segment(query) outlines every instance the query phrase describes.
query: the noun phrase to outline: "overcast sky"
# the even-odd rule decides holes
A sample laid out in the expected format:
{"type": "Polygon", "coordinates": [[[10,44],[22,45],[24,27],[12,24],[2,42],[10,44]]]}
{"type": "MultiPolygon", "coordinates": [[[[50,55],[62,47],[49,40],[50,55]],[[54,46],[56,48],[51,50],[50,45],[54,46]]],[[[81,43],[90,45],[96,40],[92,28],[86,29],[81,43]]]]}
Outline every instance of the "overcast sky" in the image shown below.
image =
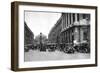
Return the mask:
{"type": "Polygon", "coordinates": [[[49,33],[51,29],[60,17],[61,15],[61,13],[57,13],[45,12],[36,12],[30,11],[32,12],[26,11],[25,12],[25,20],[28,26],[32,31],[34,34],[34,36],[36,36],[40,34],[41,31],[44,35],[48,36],[48,32],[49,33]]]}

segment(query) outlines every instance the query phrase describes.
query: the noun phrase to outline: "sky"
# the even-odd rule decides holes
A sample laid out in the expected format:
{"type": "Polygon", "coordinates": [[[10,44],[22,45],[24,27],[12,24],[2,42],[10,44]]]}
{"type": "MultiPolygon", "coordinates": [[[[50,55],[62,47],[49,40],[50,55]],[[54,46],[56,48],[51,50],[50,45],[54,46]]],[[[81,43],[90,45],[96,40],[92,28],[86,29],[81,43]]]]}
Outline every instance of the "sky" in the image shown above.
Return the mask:
{"type": "Polygon", "coordinates": [[[34,11],[36,12],[32,11],[25,11],[25,22],[26,22],[28,26],[31,30],[33,33],[35,37],[41,33],[47,36],[48,38],[48,35],[52,27],[56,24],[57,20],[61,17],[61,13],[47,12],[38,12],[34,11]]]}

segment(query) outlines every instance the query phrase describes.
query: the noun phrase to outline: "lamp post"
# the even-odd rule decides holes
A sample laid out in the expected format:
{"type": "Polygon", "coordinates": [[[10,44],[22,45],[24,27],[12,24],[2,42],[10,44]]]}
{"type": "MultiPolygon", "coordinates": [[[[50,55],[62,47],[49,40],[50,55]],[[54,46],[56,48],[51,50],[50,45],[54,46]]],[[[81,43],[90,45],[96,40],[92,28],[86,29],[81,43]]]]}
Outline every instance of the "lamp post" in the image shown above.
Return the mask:
{"type": "Polygon", "coordinates": [[[40,33],[40,51],[42,51],[42,33],[40,33]]]}

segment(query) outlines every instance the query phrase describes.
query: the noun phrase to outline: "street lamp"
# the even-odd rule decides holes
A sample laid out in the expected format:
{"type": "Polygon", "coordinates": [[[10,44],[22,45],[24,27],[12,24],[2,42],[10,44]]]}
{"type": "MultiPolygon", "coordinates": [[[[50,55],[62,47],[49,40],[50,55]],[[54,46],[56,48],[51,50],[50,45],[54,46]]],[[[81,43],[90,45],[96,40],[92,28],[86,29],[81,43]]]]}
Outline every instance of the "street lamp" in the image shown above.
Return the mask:
{"type": "Polygon", "coordinates": [[[42,51],[42,33],[40,33],[40,51],[42,51]]]}

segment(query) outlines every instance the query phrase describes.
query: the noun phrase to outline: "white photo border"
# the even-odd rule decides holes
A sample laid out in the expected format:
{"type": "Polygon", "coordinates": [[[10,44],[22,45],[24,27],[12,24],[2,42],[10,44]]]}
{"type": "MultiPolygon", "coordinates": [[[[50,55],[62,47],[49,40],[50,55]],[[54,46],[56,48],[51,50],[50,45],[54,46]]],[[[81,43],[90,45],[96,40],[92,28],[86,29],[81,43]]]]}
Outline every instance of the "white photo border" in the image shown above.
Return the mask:
{"type": "Polygon", "coordinates": [[[18,20],[19,22],[18,21],[19,27],[19,32],[18,30],[19,35],[18,38],[19,36],[18,48],[19,46],[18,50],[19,54],[18,52],[18,58],[19,56],[18,62],[19,68],[28,68],[43,67],[58,66],[69,65],[67,66],[74,65],[78,65],[91,64],[95,64],[95,50],[96,52],[95,48],[96,44],[95,43],[95,38],[97,38],[93,35],[95,35],[95,26],[96,28],[95,24],[96,20],[94,18],[96,14],[95,13],[95,9],[89,9],[75,8],[63,7],[65,8],[61,7],[52,7],[40,6],[36,6],[20,5],[18,6],[19,10],[18,14],[19,14],[18,20]],[[91,39],[91,48],[90,59],[72,60],[55,61],[45,61],[39,62],[41,61],[37,62],[36,61],[34,62],[35,61],[31,62],[24,62],[24,10],[40,11],[49,11],[58,12],[62,12],[77,13],[89,13],[91,16],[91,20],[90,25],[91,23],[91,37],[90,35],[91,39]]]}

